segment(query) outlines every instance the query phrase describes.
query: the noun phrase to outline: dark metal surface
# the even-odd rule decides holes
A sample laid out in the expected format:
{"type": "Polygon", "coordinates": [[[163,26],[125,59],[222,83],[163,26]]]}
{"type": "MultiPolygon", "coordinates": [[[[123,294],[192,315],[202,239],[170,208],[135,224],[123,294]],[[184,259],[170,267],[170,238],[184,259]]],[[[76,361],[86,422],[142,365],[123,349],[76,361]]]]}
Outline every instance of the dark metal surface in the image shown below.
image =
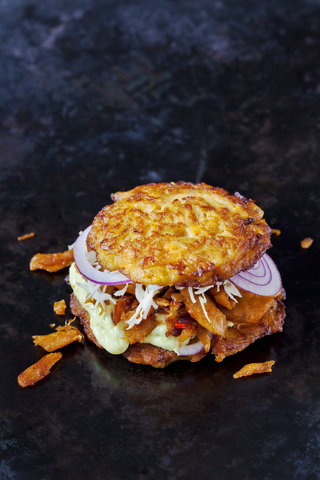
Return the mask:
{"type": "Polygon", "coordinates": [[[317,0],[292,2],[264,1],[146,1],[6,1],[0,1],[0,93],[1,297],[0,480],[164,479],[283,479],[312,480],[320,478],[320,398],[319,375],[320,349],[319,269],[320,211],[320,6],[317,0]],[[33,346],[31,335],[49,333],[51,323],[61,323],[52,310],[53,301],[70,296],[64,273],[28,272],[29,259],[36,251],[51,252],[65,249],[109,200],[110,194],[148,181],[203,181],[255,199],[265,211],[269,224],[282,231],[270,253],[279,266],[287,293],[287,317],[284,332],[259,341],[245,351],[218,364],[210,357],[197,364],[179,362],[162,371],[129,363],[126,359],[102,352],[89,343],[65,347],[63,359],[47,379],[30,389],[20,389],[15,378],[21,371],[42,356],[41,348],[33,346]],[[246,362],[276,360],[273,374],[233,381],[232,374],[246,362]],[[300,248],[300,240],[308,235],[315,239],[309,251],[300,248]],[[35,238],[18,243],[16,236],[35,231],[35,238]]]}

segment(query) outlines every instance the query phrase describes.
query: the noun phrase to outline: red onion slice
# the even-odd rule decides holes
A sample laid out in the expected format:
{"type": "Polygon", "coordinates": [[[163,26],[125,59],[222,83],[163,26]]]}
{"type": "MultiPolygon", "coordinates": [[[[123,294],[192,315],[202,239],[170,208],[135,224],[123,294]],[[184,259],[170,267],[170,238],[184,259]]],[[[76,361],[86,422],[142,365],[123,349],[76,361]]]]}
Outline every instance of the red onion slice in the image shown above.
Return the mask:
{"type": "Polygon", "coordinates": [[[91,226],[89,226],[80,234],[75,243],[73,249],[75,262],[80,273],[87,279],[95,283],[106,285],[110,285],[130,283],[132,281],[119,272],[109,272],[108,270],[100,271],[93,267],[86,257],[87,249],[86,239],[91,228],[91,226]]]}
{"type": "Polygon", "coordinates": [[[179,351],[179,355],[184,356],[194,355],[198,353],[204,348],[202,342],[201,344],[200,340],[196,342],[186,345],[180,347],[179,351]]]}
{"type": "Polygon", "coordinates": [[[271,296],[275,295],[280,291],[282,284],[280,274],[274,262],[268,254],[264,254],[252,268],[244,272],[242,272],[228,279],[240,288],[258,295],[265,296],[271,296]]]}

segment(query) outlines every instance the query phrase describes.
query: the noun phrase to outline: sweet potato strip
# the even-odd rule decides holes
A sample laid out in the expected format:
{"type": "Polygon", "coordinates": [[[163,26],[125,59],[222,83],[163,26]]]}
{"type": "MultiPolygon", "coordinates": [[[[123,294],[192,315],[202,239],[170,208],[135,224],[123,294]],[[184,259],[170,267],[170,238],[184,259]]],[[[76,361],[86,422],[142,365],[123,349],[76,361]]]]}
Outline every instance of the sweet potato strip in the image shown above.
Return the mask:
{"type": "Polygon", "coordinates": [[[46,254],[38,253],[32,257],[29,267],[31,271],[37,270],[38,269],[45,270],[49,272],[55,272],[63,269],[66,267],[70,266],[74,259],[73,254],[73,250],[65,250],[67,251],[50,254],[46,254]]]}
{"type": "Polygon", "coordinates": [[[64,315],[66,310],[66,303],[64,299],[62,299],[62,300],[54,302],[54,306],[53,308],[54,312],[58,315],[64,315]]]}
{"type": "Polygon", "coordinates": [[[204,294],[207,303],[204,303],[204,307],[207,314],[205,314],[200,301],[199,295],[194,295],[195,299],[194,303],[191,298],[189,293],[188,288],[182,288],[181,293],[186,308],[191,317],[195,319],[196,321],[210,332],[214,334],[224,336],[227,329],[226,317],[209,296],[204,294]]]}
{"type": "Polygon", "coordinates": [[[67,324],[68,325],[60,326],[56,327],[56,332],[46,335],[36,335],[32,337],[36,345],[40,346],[48,352],[52,352],[65,346],[75,341],[81,342],[84,337],[77,327],[67,324]]]}
{"type": "Polygon", "coordinates": [[[233,375],[233,378],[238,378],[246,376],[249,376],[253,374],[270,373],[275,362],[276,361],[270,360],[272,361],[268,361],[260,363],[253,363],[247,364],[237,372],[233,375]]]}
{"type": "Polygon", "coordinates": [[[54,364],[58,362],[62,357],[61,352],[56,352],[54,353],[50,353],[44,356],[37,362],[29,367],[20,374],[17,379],[20,386],[23,388],[34,385],[34,384],[48,375],[50,371],[54,364]]]}

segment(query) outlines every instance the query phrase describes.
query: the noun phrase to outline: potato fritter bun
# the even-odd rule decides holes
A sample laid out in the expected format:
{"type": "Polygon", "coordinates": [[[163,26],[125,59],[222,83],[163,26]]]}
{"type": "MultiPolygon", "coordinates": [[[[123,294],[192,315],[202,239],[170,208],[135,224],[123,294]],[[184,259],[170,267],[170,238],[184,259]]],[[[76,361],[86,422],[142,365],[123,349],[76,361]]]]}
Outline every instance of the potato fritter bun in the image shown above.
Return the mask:
{"type": "Polygon", "coordinates": [[[263,218],[264,213],[254,202],[238,194],[231,195],[223,189],[210,186],[204,183],[196,184],[182,182],[141,185],[127,192],[118,192],[112,195],[113,204],[105,206],[94,219],[87,241],[88,247],[96,252],[98,262],[109,271],[119,271],[136,283],[147,285],[202,287],[214,284],[218,281],[223,281],[244,270],[251,268],[271,245],[270,238],[271,230],[263,218]]]}
{"type": "Polygon", "coordinates": [[[284,298],[280,275],[274,263],[265,252],[271,245],[270,238],[271,230],[263,218],[263,212],[254,202],[238,194],[232,195],[220,188],[215,188],[204,183],[198,184],[179,182],[142,185],[126,192],[112,194],[113,204],[105,206],[94,219],[93,224],[81,233],[74,247],[74,262],[70,268],[69,277],[73,292],[70,305],[72,313],[79,317],[87,337],[99,347],[113,354],[121,354],[131,362],[162,368],[178,360],[199,361],[210,352],[218,362],[242,350],[259,338],[281,331],[285,317],[284,298]]]}

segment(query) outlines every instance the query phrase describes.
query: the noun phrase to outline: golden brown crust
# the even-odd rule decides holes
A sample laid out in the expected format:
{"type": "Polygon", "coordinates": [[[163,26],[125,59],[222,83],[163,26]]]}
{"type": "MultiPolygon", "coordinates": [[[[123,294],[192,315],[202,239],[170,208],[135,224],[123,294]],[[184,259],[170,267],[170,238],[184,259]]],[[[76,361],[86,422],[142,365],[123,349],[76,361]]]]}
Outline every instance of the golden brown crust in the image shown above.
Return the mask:
{"type": "Polygon", "coordinates": [[[130,362],[139,364],[150,365],[156,368],[163,368],[167,366],[173,362],[179,359],[179,356],[174,352],[163,349],[159,347],[147,344],[136,343],[129,346],[128,348],[122,355],[130,361],[130,362]]]}
{"type": "Polygon", "coordinates": [[[74,294],[71,294],[70,299],[70,307],[72,314],[78,317],[79,317],[81,323],[84,329],[84,331],[88,339],[94,343],[100,348],[103,348],[99,343],[95,337],[90,326],[90,316],[88,312],[83,308],[77,298],[74,294]]]}
{"type": "Polygon", "coordinates": [[[223,189],[210,186],[204,183],[198,184],[179,182],[142,185],[126,192],[118,192],[112,195],[115,204],[105,206],[95,218],[87,240],[89,247],[95,250],[100,264],[110,271],[118,270],[137,283],[147,284],[193,286],[205,286],[229,278],[239,272],[252,267],[271,245],[270,238],[271,231],[263,218],[263,212],[254,202],[239,195],[230,195],[223,189]]]}

